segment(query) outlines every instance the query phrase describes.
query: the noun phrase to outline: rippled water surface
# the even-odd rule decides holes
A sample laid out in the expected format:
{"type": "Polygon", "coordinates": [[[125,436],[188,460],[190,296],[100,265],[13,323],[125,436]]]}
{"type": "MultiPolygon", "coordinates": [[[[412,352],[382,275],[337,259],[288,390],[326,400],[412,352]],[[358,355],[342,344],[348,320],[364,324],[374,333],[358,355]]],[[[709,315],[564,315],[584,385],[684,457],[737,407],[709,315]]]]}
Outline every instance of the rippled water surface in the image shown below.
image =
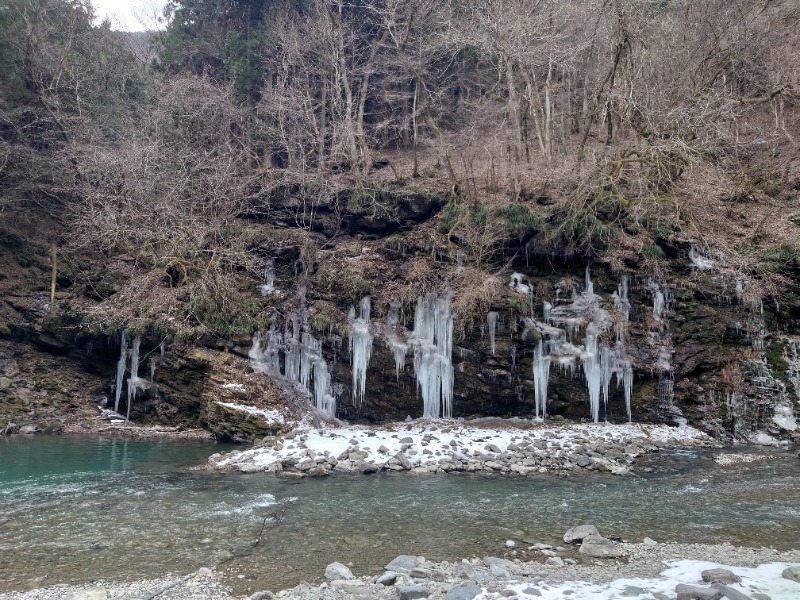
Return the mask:
{"type": "Polygon", "coordinates": [[[546,475],[525,479],[471,476],[413,476],[393,474],[328,478],[291,482],[264,475],[218,474],[186,469],[221,448],[208,443],[135,441],[60,436],[0,439],[0,590],[109,578],[127,579],[190,572],[201,566],[215,566],[229,573],[230,581],[239,591],[288,587],[303,579],[318,580],[329,561],[352,562],[357,573],[373,573],[397,554],[420,554],[434,560],[503,553],[506,538],[555,543],[569,526],[591,520],[604,534],[633,539],[716,542],[792,548],[800,537],[800,461],[793,454],[770,453],[766,460],[724,467],[718,466],[710,453],[685,452],[667,453],[640,460],[635,478],[593,474],[562,478],[546,475]]]}

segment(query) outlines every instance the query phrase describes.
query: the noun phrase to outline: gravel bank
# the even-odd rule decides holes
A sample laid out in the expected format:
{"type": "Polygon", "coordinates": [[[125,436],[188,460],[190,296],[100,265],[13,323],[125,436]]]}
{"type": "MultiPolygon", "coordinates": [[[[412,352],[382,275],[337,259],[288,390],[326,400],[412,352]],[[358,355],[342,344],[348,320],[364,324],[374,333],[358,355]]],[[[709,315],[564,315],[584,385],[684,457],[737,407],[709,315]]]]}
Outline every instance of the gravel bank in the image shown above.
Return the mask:
{"type": "Polygon", "coordinates": [[[266,437],[254,448],[213,455],[208,461],[212,469],[272,473],[291,478],[327,475],[334,472],[368,474],[384,470],[405,471],[415,474],[466,472],[498,473],[523,476],[549,472],[566,474],[573,471],[604,471],[627,476],[634,461],[640,455],[670,447],[709,447],[719,445],[711,438],[693,427],[638,424],[608,424],[544,423],[521,419],[481,419],[472,421],[428,420],[389,424],[378,427],[353,426],[319,429],[305,423],[286,435],[266,437]]]}
{"type": "MultiPolygon", "coordinates": [[[[745,548],[723,545],[656,543],[648,539],[645,543],[618,543],[618,548],[624,556],[616,559],[585,559],[585,564],[569,564],[560,559],[560,552],[542,548],[541,561],[522,562],[518,560],[493,557],[474,558],[455,563],[426,561],[420,557],[397,557],[380,576],[361,576],[351,574],[345,565],[320,565],[320,573],[325,572],[329,580],[317,586],[303,582],[289,590],[257,592],[248,597],[254,600],[277,598],[288,600],[363,600],[370,598],[390,600],[413,600],[417,598],[456,600],[489,600],[543,598],[607,599],[629,597],[651,600],[676,599],[676,586],[685,584],[711,589],[702,579],[701,572],[712,567],[725,567],[743,580],[728,587],[752,599],[795,600],[800,597],[800,583],[780,576],[786,569],[800,564],[800,551],[780,552],[765,548],[745,548]]],[[[100,581],[81,586],[56,586],[29,591],[0,594],[0,600],[145,600],[182,577],[122,583],[100,581]]],[[[221,581],[221,575],[213,570],[203,569],[185,580],[155,597],[164,600],[236,599],[221,581]]]]}

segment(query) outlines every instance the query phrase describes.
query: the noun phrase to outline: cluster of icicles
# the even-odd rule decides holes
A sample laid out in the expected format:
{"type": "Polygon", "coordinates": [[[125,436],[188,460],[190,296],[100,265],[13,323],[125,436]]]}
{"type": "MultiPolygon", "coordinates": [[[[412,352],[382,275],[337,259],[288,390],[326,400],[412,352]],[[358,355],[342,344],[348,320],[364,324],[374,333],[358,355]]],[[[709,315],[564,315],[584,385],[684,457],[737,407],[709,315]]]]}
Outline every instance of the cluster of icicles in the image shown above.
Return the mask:
{"type": "MultiPolygon", "coordinates": [[[[355,406],[363,403],[366,387],[366,377],[375,335],[382,337],[394,356],[398,380],[405,367],[406,357],[411,351],[419,390],[423,400],[423,418],[452,417],[454,372],[452,363],[453,319],[450,307],[450,296],[432,294],[418,299],[415,313],[414,330],[409,332],[400,323],[398,306],[391,306],[385,322],[371,323],[371,299],[367,296],[361,300],[358,312],[353,307],[349,314],[349,341],[352,370],[352,399],[355,406]]],[[[292,322],[292,331],[281,334],[273,325],[263,340],[259,332],[255,332],[249,356],[255,372],[281,373],[280,352],[284,353],[284,368],[282,374],[310,391],[317,409],[334,417],[336,410],[336,398],[332,392],[330,372],[321,352],[321,345],[297,316],[292,322]]]]}
{"type": "MultiPolygon", "coordinates": [[[[151,355],[149,360],[150,370],[150,376],[149,380],[139,376],[141,336],[137,334],[133,340],[132,345],[129,349],[124,329],[120,335],[120,356],[117,364],[115,384],[115,392],[114,413],[119,414],[119,408],[125,381],[125,375],[129,358],[130,364],[127,384],[126,413],[126,420],[129,420],[131,407],[138,391],[151,387],[155,387],[154,379],[156,366],[156,360],[155,355],[151,355]]],[[[160,347],[161,355],[165,352],[162,344],[160,347]]]]}
{"type": "Polygon", "coordinates": [[[548,302],[543,303],[543,321],[531,320],[526,324],[538,332],[539,338],[533,354],[533,370],[535,409],[537,418],[546,416],[549,373],[553,363],[574,377],[580,363],[587,386],[591,414],[594,422],[599,422],[601,393],[606,408],[609,399],[612,377],[623,387],[628,419],[631,419],[631,399],[633,380],[633,366],[626,354],[624,340],[630,313],[627,278],[623,277],[612,297],[619,317],[616,321],[608,311],[602,308],[600,296],[594,293],[593,284],[587,266],[585,290],[579,294],[574,292],[570,303],[554,306],[548,302]],[[616,340],[613,347],[600,344],[598,339],[601,333],[615,328],[616,340]],[[585,329],[582,345],[572,342],[585,329]]]}
{"type": "MultiPolygon", "coordinates": [[[[550,370],[554,365],[573,376],[581,369],[586,382],[592,419],[597,423],[600,418],[601,399],[607,408],[612,380],[623,388],[627,414],[630,421],[633,380],[633,364],[626,352],[625,339],[630,313],[627,278],[623,277],[612,297],[616,318],[601,305],[601,297],[595,293],[587,266],[585,288],[581,293],[573,292],[570,302],[543,303],[543,320],[525,318],[525,324],[537,332],[539,340],[533,350],[533,371],[535,411],[537,419],[546,417],[550,370]],[[601,344],[600,339],[604,333],[612,333],[613,345],[601,344]]],[[[366,391],[366,377],[376,335],[382,339],[393,354],[398,379],[405,368],[407,355],[411,354],[418,388],[423,401],[423,418],[452,417],[454,373],[452,360],[453,322],[449,295],[431,294],[417,299],[413,330],[409,331],[399,321],[400,304],[391,305],[384,321],[371,321],[371,297],[363,298],[358,308],[352,307],[349,314],[349,346],[352,369],[352,403],[357,406],[363,403],[366,391]]],[[[282,374],[309,391],[317,408],[333,416],[336,412],[336,399],[331,387],[331,376],[321,349],[321,342],[314,337],[299,315],[293,319],[291,329],[281,334],[273,325],[265,336],[255,333],[249,355],[254,371],[281,375],[280,353],[285,355],[282,374]]],[[[493,311],[487,314],[490,344],[493,355],[496,347],[495,336],[499,319],[498,313],[493,311]]],[[[653,290],[655,320],[660,320],[665,308],[664,294],[655,286],[653,290]]],[[[532,290],[522,282],[523,276],[515,273],[510,284],[512,290],[525,294],[532,290]]]]}

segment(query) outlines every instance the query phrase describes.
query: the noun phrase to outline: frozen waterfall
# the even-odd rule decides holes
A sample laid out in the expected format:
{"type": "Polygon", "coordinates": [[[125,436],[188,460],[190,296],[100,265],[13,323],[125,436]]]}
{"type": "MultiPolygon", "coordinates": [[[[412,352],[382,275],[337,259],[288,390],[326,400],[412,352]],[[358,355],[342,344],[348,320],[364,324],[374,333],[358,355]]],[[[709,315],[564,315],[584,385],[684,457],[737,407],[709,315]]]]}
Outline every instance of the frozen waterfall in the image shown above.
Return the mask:
{"type": "Polygon", "coordinates": [[[419,388],[423,398],[423,418],[437,418],[441,416],[449,419],[452,415],[453,389],[454,372],[452,363],[453,321],[449,295],[441,296],[432,294],[418,298],[415,314],[414,329],[411,340],[414,351],[414,367],[419,388]]]}
{"type": "Polygon", "coordinates": [[[120,357],[117,364],[115,386],[115,399],[114,412],[119,413],[119,406],[126,367],[128,352],[126,335],[123,329],[120,336],[120,349],[121,347],[120,357]]]}
{"type": "Polygon", "coordinates": [[[487,319],[491,352],[493,356],[495,355],[496,345],[496,331],[499,318],[499,313],[495,311],[490,311],[487,315],[487,319]]]}
{"type": "MultiPolygon", "coordinates": [[[[354,406],[358,400],[360,406],[364,401],[367,370],[371,356],[373,340],[373,336],[370,330],[371,298],[367,296],[360,301],[360,316],[356,319],[355,308],[351,308],[348,321],[350,326],[349,339],[352,373],[352,397],[354,406]]],[[[397,354],[395,354],[396,367],[399,371],[397,364],[397,354]]],[[[405,352],[403,352],[403,362],[405,358],[405,352]]]]}
{"type": "Polygon", "coordinates": [[[626,357],[624,338],[630,313],[627,278],[623,277],[612,297],[615,308],[619,311],[621,319],[616,319],[616,342],[613,347],[601,344],[600,339],[603,333],[613,331],[615,320],[603,306],[601,297],[595,292],[589,269],[587,267],[584,292],[573,294],[571,303],[554,306],[548,302],[543,303],[544,322],[529,320],[529,325],[539,332],[541,338],[534,349],[533,364],[534,392],[536,416],[545,417],[550,366],[554,363],[570,374],[574,373],[580,363],[586,381],[591,415],[594,422],[599,422],[601,396],[607,407],[610,396],[610,384],[613,377],[623,386],[628,420],[632,417],[630,405],[633,382],[633,369],[631,361],[626,357]],[[572,341],[585,329],[582,346],[572,341]]]}

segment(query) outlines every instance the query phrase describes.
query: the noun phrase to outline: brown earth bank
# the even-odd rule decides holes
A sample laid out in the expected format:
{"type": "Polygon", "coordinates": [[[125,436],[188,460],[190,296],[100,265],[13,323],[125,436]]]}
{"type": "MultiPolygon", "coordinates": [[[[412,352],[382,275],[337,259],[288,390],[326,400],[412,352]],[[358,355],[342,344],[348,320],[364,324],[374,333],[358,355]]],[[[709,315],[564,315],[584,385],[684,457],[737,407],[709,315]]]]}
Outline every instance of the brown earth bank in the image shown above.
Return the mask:
{"type": "MultiPolygon", "coordinates": [[[[498,224],[496,231],[477,226],[459,212],[465,205],[436,178],[418,185],[385,181],[380,170],[366,193],[363,186],[345,188],[318,203],[310,228],[297,226],[304,190],[290,187],[252,200],[253,208],[240,214],[229,233],[259,267],[255,270],[202,275],[131,252],[106,255],[58,247],[54,298],[50,300],[52,232],[64,227],[52,214],[21,206],[5,209],[0,242],[0,432],[102,429],[101,410],[117,409],[126,416],[131,364],[126,362],[117,403],[116,374],[124,332],[127,351],[138,336],[141,348],[129,418],[135,424],[192,430],[200,427],[221,440],[251,441],[283,431],[309,410],[309,393],[282,375],[294,326],[314,340],[331,376],[328,392],[337,398],[335,417],[352,422],[376,423],[422,417],[423,405],[411,350],[398,369],[389,330],[412,332],[419,298],[448,298],[452,320],[453,417],[529,417],[535,413],[533,369],[538,342],[552,339],[542,312],[546,302],[577,322],[558,325],[577,352],[566,363],[553,356],[547,391],[547,416],[577,421],[591,420],[583,358],[587,324],[600,317],[599,343],[619,354],[631,367],[630,412],[633,422],[692,424],[721,439],[749,441],[797,440],[794,419],[800,385],[800,298],[793,275],[800,267],[793,254],[762,252],[758,269],[736,262],[731,254],[713,250],[683,229],[608,217],[615,238],[577,254],[568,239],[552,239],[556,215],[569,204],[555,186],[545,203],[539,196],[512,202],[499,197],[487,214],[498,224]],[[355,317],[347,313],[370,295],[372,346],[363,400],[355,398],[349,342],[355,317]],[[254,331],[266,336],[270,329],[282,335],[275,372],[255,374],[248,359],[254,331]],[[286,411],[291,418],[282,426],[223,406],[233,404],[286,411]]],[[[797,193],[786,189],[752,210],[781,224],[770,234],[777,245],[796,236],[787,211],[797,193]]],[[[620,366],[600,407],[601,419],[626,423],[628,416],[620,366]]],[[[748,229],[735,221],[715,222],[715,211],[698,205],[707,227],[720,227],[714,234],[729,241],[748,229]]]]}

